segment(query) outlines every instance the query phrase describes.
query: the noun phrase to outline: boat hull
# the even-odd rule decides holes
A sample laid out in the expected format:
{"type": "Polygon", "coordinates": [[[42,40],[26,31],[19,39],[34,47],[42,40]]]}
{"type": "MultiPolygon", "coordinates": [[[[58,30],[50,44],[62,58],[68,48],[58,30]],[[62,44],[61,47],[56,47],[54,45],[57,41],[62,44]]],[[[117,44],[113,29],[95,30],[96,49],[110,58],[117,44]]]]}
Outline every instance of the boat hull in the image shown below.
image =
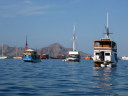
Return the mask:
{"type": "Polygon", "coordinates": [[[80,62],[80,58],[67,58],[63,61],[75,62],[80,62]]]}
{"type": "Polygon", "coordinates": [[[24,53],[23,56],[23,61],[28,62],[40,62],[41,60],[40,61],[40,56],[38,55],[34,55],[30,53],[24,53]]]}
{"type": "Polygon", "coordinates": [[[33,63],[37,62],[41,62],[41,60],[40,59],[36,59],[26,60],[23,59],[24,62],[35,62],[33,63]]]}
{"type": "Polygon", "coordinates": [[[4,56],[2,57],[0,57],[0,59],[6,59],[8,57],[4,56]]]}
{"type": "Polygon", "coordinates": [[[116,62],[112,62],[100,61],[94,61],[94,67],[116,67],[116,62]]]}

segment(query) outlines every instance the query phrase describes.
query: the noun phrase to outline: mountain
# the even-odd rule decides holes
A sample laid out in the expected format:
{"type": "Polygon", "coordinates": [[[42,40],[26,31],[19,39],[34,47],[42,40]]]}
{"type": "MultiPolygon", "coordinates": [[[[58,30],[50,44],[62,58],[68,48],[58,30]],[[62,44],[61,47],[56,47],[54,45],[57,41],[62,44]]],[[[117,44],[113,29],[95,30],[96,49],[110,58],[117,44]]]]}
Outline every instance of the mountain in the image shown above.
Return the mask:
{"type": "Polygon", "coordinates": [[[50,45],[47,47],[41,48],[39,51],[40,54],[49,54],[50,57],[55,57],[59,55],[67,55],[67,49],[65,48],[61,45],[57,43],[53,43],[55,44],[50,45]]]}
{"type": "MultiPolygon", "coordinates": [[[[10,58],[16,56],[16,49],[19,49],[17,51],[17,55],[20,56],[23,54],[24,48],[20,47],[9,47],[9,46],[4,44],[3,47],[3,55],[4,55],[10,58]]],[[[0,56],[2,53],[2,45],[0,48],[0,56]]]]}
{"type": "MultiPolygon", "coordinates": [[[[56,43],[52,44],[47,47],[41,48],[39,51],[40,54],[49,54],[50,57],[56,57],[60,55],[66,55],[64,56],[68,55],[68,51],[71,51],[73,49],[71,48],[66,48],[59,44],[59,43],[56,43]]],[[[85,52],[80,52],[80,55],[83,57],[87,56],[89,54],[83,53],[85,52]]]]}
{"type": "MultiPolygon", "coordinates": [[[[67,52],[72,50],[72,48],[66,48],[58,43],[53,43],[55,44],[52,44],[48,46],[37,50],[39,54],[47,54],[51,57],[56,57],[61,55],[65,55],[65,56],[69,53],[67,52]]],[[[7,45],[3,45],[4,53],[4,55],[10,57],[10,58],[16,56],[16,49],[19,49],[17,51],[17,55],[20,56],[22,55],[25,49],[26,48],[20,47],[11,47],[7,45]]],[[[83,53],[85,52],[80,52],[80,55],[83,57],[87,56],[89,54],[83,53]]],[[[0,55],[2,54],[2,50],[1,52],[2,48],[1,46],[0,49],[0,55]]]]}

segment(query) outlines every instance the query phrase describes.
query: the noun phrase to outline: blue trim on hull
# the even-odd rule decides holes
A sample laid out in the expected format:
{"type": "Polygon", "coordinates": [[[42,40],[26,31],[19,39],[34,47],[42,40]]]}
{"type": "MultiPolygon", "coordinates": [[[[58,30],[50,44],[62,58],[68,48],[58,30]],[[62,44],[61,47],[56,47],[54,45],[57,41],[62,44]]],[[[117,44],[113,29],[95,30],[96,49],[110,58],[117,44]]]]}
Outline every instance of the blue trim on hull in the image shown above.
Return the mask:
{"type": "Polygon", "coordinates": [[[24,53],[23,56],[23,61],[28,62],[41,62],[40,58],[33,58],[31,53],[24,53]]]}

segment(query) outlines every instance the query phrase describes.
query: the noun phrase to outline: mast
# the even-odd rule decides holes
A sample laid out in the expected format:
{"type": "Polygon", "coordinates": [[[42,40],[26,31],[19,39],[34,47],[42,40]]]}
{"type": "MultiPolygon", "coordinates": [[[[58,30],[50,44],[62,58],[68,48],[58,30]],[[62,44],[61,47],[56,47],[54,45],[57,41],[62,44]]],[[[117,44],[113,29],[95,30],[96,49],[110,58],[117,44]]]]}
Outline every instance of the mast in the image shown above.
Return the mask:
{"type": "Polygon", "coordinates": [[[17,58],[17,54],[18,48],[16,48],[16,56],[17,58]]]}
{"type": "Polygon", "coordinates": [[[108,20],[108,11],[107,13],[107,26],[106,31],[107,39],[109,39],[109,31],[108,20]]]}
{"type": "Polygon", "coordinates": [[[2,58],[3,56],[3,43],[2,45],[2,58]]]}
{"type": "Polygon", "coordinates": [[[107,24],[106,31],[105,35],[106,33],[105,39],[111,39],[109,37],[111,36],[108,36],[112,33],[109,33],[109,25],[108,18],[109,20],[108,15],[108,10],[107,12],[107,24]]]}
{"type": "Polygon", "coordinates": [[[107,22],[106,35],[106,39],[110,39],[109,36],[111,33],[109,33],[109,22],[108,11],[107,13],[107,22]]]}
{"type": "Polygon", "coordinates": [[[107,29],[108,27],[108,11],[107,13],[107,29]]]}
{"type": "Polygon", "coordinates": [[[27,45],[28,47],[27,40],[27,35],[26,38],[26,51],[27,49],[27,45]]]}
{"type": "Polygon", "coordinates": [[[75,51],[75,25],[74,23],[73,35],[73,51],[75,51]]]}

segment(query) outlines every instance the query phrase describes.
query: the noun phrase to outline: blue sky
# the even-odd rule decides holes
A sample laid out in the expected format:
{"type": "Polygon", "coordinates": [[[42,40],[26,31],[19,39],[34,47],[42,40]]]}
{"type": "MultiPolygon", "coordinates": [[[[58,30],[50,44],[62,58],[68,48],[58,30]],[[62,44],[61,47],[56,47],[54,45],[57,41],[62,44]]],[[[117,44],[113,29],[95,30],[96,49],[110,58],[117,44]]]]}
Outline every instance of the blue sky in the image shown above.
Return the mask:
{"type": "Polygon", "coordinates": [[[93,54],[93,44],[94,40],[99,40],[102,36],[105,31],[106,22],[106,18],[107,10],[109,13],[109,28],[111,33],[114,33],[111,35],[111,39],[117,42],[118,48],[118,55],[121,56],[125,55],[128,56],[128,50],[127,52],[128,46],[127,42],[128,40],[128,5],[128,0],[0,0],[0,45],[2,45],[2,43],[7,44],[10,46],[24,47],[25,43],[26,35],[28,36],[28,43],[30,48],[41,48],[57,42],[61,44],[65,47],[70,48],[72,47],[72,43],[73,25],[74,23],[76,26],[76,33],[77,37],[76,48],[80,51],[87,52],[85,53],[93,54]]]}

